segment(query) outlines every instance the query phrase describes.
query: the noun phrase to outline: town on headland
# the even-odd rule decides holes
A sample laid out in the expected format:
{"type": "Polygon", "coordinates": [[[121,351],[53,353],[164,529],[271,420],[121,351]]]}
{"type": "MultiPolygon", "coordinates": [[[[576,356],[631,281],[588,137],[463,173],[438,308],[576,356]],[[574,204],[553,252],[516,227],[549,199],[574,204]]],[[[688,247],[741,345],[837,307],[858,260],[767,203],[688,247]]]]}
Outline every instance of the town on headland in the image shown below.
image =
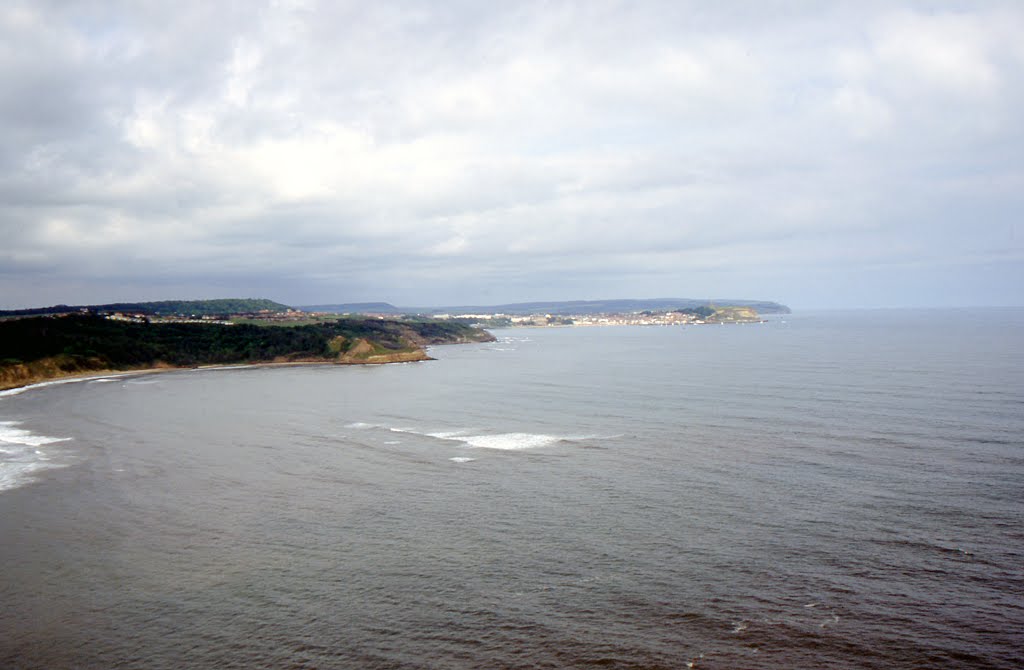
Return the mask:
{"type": "Polygon", "coordinates": [[[759,309],[767,313],[789,312],[783,304],[737,301],[727,305],[692,300],[628,301],[581,301],[566,303],[525,303],[492,307],[401,309],[386,303],[365,303],[292,307],[264,299],[222,299],[50,307],[0,311],[0,390],[58,378],[112,371],[131,371],[245,364],[298,364],[302,363],[375,364],[429,360],[425,346],[491,341],[495,338],[485,328],[637,325],[641,326],[761,323],[759,309]]]}
{"type": "Polygon", "coordinates": [[[719,307],[701,306],[694,308],[681,308],[669,310],[645,310],[623,313],[572,314],[565,315],[545,314],[520,315],[501,313],[463,313],[449,314],[445,313],[434,315],[435,319],[465,322],[477,327],[492,328],[515,327],[602,326],[666,326],[738,323],[760,323],[765,321],[757,311],[750,307],[719,307]]]}

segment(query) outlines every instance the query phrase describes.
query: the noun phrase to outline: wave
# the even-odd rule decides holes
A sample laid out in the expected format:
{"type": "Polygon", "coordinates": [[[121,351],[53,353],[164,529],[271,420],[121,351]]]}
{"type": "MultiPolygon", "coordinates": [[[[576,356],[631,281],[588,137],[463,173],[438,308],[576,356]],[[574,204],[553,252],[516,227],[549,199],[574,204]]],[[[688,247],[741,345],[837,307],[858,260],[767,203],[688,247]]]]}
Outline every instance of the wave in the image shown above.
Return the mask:
{"type": "Polygon", "coordinates": [[[11,421],[0,421],[0,491],[16,488],[34,480],[33,475],[40,470],[62,466],[60,464],[52,462],[49,454],[42,447],[71,439],[40,435],[18,427],[21,422],[11,421]]]}
{"type": "Polygon", "coordinates": [[[570,443],[600,439],[608,436],[584,435],[562,435],[542,433],[520,432],[490,433],[470,428],[447,430],[425,430],[403,426],[392,426],[363,422],[351,422],[345,427],[360,430],[381,430],[393,433],[399,433],[458,443],[465,447],[501,450],[521,450],[541,448],[561,443],[570,443]]]}
{"type": "Polygon", "coordinates": [[[0,421],[0,443],[36,447],[57,442],[65,441],[71,438],[59,438],[37,435],[30,431],[15,427],[21,424],[15,421],[0,421]]]}
{"type": "Polygon", "coordinates": [[[2,391],[0,391],[0,397],[5,397],[17,395],[30,390],[44,387],[86,381],[92,381],[96,379],[95,377],[91,378],[88,377],[84,378],[73,378],[53,380],[19,387],[2,391]]]}
{"type": "Polygon", "coordinates": [[[5,397],[18,395],[27,391],[50,386],[86,382],[92,383],[97,382],[115,381],[122,377],[140,374],[140,372],[131,371],[118,374],[110,375],[111,374],[77,377],[73,377],[51,380],[0,391],[0,397],[5,397]]]}
{"type": "Polygon", "coordinates": [[[456,430],[454,431],[442,431],[425,433],[425,435],[431,437],[439,439],[450,440],[454,439],[456,440],[460,439],[468,433],[473,431],[463,430],[456,430]]]}
{"type": "Polygon", "coordinates": [[[448,438],[462,442],[471,447],[504,450],[517,450],[538,448],[552,445],[570,438],[553,435],[516,432],[518,433],[489,434],[448,438]]]}

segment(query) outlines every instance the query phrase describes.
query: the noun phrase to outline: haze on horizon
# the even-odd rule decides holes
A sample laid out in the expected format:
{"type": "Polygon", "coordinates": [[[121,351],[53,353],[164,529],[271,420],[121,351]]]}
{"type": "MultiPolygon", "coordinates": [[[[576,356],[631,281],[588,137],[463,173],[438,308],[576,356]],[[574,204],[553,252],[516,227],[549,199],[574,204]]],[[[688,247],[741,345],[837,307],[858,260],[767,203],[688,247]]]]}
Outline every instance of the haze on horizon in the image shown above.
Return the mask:
{"type": "Polygon", "coordinates": [[[0,9],[0,308],[145,300],[260,296],[291,304],[385,301],[398,305],[493,304],[525,301],[662,297],[729,297],[780,301],[794,308],[1021,305],[1024,282],[1024,5],[1016,2],[512,2],[414,2],[348,3],[289,0],[244,3],[14,2],[0,9]]]}

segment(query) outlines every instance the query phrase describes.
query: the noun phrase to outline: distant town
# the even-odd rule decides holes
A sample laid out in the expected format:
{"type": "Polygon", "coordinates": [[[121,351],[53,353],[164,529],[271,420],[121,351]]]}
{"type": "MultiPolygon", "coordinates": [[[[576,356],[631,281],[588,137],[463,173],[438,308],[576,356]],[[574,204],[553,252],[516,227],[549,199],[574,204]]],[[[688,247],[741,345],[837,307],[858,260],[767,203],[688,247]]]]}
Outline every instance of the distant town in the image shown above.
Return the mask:
{"type": "Polygon", "coordinates": [[[635,312],[567,315],[540,314],[518,315],[499,313],[444,313],[396,315],[388,313],[360,312],[308,312],[291,308],[281,311],[265,309],[254,312],[218,315],[157,315],[138,313],[113,312],[104,315],[107,319],[143,323],[199,323],[229,325],[248,323],[268,325],[299,325],[343,318],[375,318],[379,320],[423,320],[450,321],[481,328],[542,327],[656,326],[682,326],[686,325],[763,323],[764,319],[753,309],[748,307],[700,307],[662,311],[644,310],[635,312]]]}
{"type": "MultiPolygon", "coordinates": [[[[724,307],[703,306],[670,310],[644,310],[590,314],[535,314],[521,315],[501,313],[443,313],[429,315],[434,319],[456,321],[483,328],[528,327],[564,327],[568,326],[583,327],[610,326],[673,326],[736,323],[760,323],[764,321],[755,309],[748,307],[724,307]]],[[[376,315],[382,318],[386,315],[376,315]]]]}
{"type": "Polygon", "coordinates": [[[0,312],[0,318],[23,318],[29,316],[58,316],[70,314],[95,314],[111,321],[157,324],[188,323],[230,326],[240,324],[295,326],[336,320],[340,318],[366,318],[391,321],[417,321],[428,320],[457,323],[483,328],[537,327],[660,326],[763,323],[764,319],[753,305],[725,306],[708,304],[675,308],[596,311],[582,308],[577,314],[563,307],[557,310],[528,313],[507,311],[445,311],[429,310],[401,313],[391,306],[378,303],[361,306],[338,306],[334,308],[297,308],[266,300],[233,299],[227,300],[126,303],[72,307],[64,305],[13,312],[0,312]]]}
{"type": "Polygon", "coordinates": [[[292,307],[264,299],[220,299],[74,306],[62,305],[0,312],[0,389],[8,389],[58,378],[107,371],[171,369],[206,365],[275,364],[378,364],[429,360],[425,346],[493,341],[495,337],[485,329],[517,327],[672,326],[761,323],[762,319],[755,306],[705,304],[609,310],[607,304],[547,304],[544,311],[513,305],[521,310],[451,309],[400,310],[393,307],[326,306],[322,309],[292,307]]]}

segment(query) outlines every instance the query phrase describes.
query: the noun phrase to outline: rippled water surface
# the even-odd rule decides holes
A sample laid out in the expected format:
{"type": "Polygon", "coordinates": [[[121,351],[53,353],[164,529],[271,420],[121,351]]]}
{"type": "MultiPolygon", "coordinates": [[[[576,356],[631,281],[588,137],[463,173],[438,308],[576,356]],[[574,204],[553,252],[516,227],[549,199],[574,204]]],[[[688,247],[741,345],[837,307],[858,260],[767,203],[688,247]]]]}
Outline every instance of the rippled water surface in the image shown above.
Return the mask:
{"type": "Polygon", "coordinates": [[[758,326],[498,330],[498,343],[436,348],[433,362],[377,367],[308,367],[185,371],[54,385],[0,396],[0,666],[16,668],[203,667],[439,668],[562,667],[661,668],[1019,668],[1024,662],[1024,316],[1021,310],[796,314],[758,326]]]}

